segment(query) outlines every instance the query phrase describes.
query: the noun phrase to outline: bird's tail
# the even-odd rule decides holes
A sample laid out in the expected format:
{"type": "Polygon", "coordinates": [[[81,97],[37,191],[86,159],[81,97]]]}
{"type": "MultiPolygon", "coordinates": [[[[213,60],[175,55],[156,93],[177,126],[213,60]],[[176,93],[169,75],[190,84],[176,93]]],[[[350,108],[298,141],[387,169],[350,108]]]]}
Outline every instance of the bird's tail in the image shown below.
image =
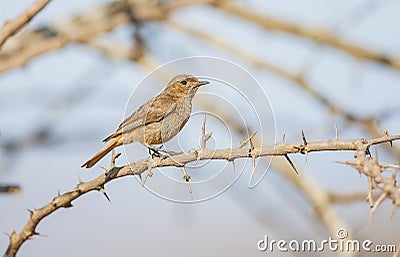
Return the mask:
{"type": "Polygon", "coordinates": [[[92,157],[80,167],[90,168],[93,166],[106,155],[116,147],[119,146],[118,141],[120,140],[121,136],[121,135],[113,139],[105,146],[92,157]]]}

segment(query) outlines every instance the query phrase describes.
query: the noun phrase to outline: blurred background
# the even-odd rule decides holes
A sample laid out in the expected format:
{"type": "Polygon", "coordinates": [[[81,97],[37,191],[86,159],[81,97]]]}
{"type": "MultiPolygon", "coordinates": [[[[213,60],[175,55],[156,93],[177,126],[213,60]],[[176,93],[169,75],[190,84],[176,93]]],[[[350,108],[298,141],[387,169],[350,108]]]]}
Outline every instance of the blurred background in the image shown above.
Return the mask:
{"type": "MultiPolygon", "coordinates": [[[[79,169],[80,165],[103,145],[101,140],[112,133],[125,116],[125,110],[132,110],[159,92],[171,77],[156,76],[144,87],[137,87],[143,79],[158,66],[181,58],[193,56],[208,56],[226,59],[248,71],[260,85],[242,83],[236,85],[241,91],[253,96],[260,89],[266,96],[270,104],[264,103],[265,97],[251,98],[252,104],[270,109],[274,116],[260,115],[260,120],[267,123],[266,128],[257,133],[256,144],[278,142],[300,142],[302,129],[309,141],[335,139],[335,126],[341,139],[371,138],[381,135],[385,129],[392,134],[399,134],[400,35],[398,29],[400,22],[400,2],[392,0],[318,1],[313,0],[281,1],[246,0],[230,1],[183,0],[171,1],[113,1],[83,0],[78,2],[53,1],[19,33],[7,41],[0,51],[0,183],[5,192],[10,185],[12,192],[0,194],[0,249],[4,252],[8,244],[7,234],[24,226],[29,216],[27,209],[36,209],[46,204],[56,195],[72,189],[80,180],[87,181],[105,172],[98,165],[90,170],[79,169]]],[[[399,244],[400,214],[391,215],[393,204],[387,199],[377,210],[372,224],[369,215],[370,208],[366,200],[368,186],[366,177],[351,167],[335,162],[353,160],[353,152],[321,152],[290,156],[299,171],[298,177],[283,158],[274,158],[270,167],[268,159],[259,159],[256,171],[259,177],[269,167],[267,174],[255,188],[249,189],[248,182],[251,171],[251,162],[244,160],[236,162],[244,174],[223,193],[209,200],[190,204],[171,202],[150,193],[133,177],[125,177],[106,184],[106,190],[111,199],[111,204],[98,192],[89,193],[73,202],[74,208],[59,210],[43,220],[36,229],[45,236],[25,243],[19,252],[19,256],[195,256],[289,256],[310,255],[306,252],[259,252],[257,242],[266,236],[275,240],[309,239],[322,240],[335,236],[338,229],[345,228],[353,239],[370,240],[377,244],[399,244]]],[[[195,111],[213,113],[229,125],[231,134],[227,135],[216,119],[210,118],[206,129],[214,133],[212,147],[235,147],[246,135],[245,126],[257,131],[257,120],[242,124],[231,107],[246,115],[246,105],[234,94],[209,85],[194,101],[195,111]],[[207,96],[218,95],[231,100],[227,108],[207,96]]],[[[184,151],[199,147],[202,115],[190,121],[178,138],[184,151]]],[[[0,24],[22,13],[33,1],[21,0],[0,2],[0,24]]],[[[400,154],[399,144],[394,143],[392,148],[381,146],[371,149],[372,155],[387,163],[398,163],[400,154]]],[[[213,161],[192,172],[194,178],[202,172],[212,174],[216,167],[224,172],[233,172],[232,164],[213,161]]],[[[136,159],[147,158],[147,149],[135,143],[131,148],[136,159]]],[[[345,256],[377,253],[337,253],[328,251],[311,255],[345,256]]],[[[181,175],[180,170],[173,168],[165,172],[181,175]]],[[[122,165],[127,161],[120,157],[117,164],[122,165]]],[[[100,165],[108,166],[108,156],[100,165]]],[[[394,253],[380,253],[391,257],[394,253]]],[[[186,71],[181,64],[179,71],[186,71]]]]}

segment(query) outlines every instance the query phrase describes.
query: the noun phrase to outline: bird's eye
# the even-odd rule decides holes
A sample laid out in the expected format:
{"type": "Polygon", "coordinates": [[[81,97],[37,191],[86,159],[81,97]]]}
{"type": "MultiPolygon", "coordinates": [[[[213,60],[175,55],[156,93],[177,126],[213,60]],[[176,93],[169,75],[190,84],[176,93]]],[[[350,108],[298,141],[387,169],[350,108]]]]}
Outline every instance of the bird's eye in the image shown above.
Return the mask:
{"type": "Polygon", "coordinates": [[[188,81],[185,80],[181,81],[182,86],[183,85],[186,85],[188,83],[186,82],[188,81]]]}

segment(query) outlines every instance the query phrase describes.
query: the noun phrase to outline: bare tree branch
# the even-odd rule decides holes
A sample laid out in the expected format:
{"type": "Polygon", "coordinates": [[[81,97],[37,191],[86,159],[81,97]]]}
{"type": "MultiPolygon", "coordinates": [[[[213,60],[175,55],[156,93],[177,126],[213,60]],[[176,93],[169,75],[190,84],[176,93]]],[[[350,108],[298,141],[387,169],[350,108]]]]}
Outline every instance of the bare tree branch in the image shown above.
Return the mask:
{"type": "Polygon", "coordinates": [[[0,73],[4,72],[11,69],[23,66],[34,58],[47,52],[59,49],[70,43],[89,42],[94,38],[101,34],[112,30],[118,26],[132,22],[155,20],[160,20],[166,17],[173,10],[192,4],[210,2],[206,0],[181,0],[164,5],[158,5],[151,3],[145,3],[135,4],[134,1],[123,1],[113,2],[81,14],[64,21],[60,22],[35,30],[24,33],[17,37],[4,48],[0,53],[0,73]]]}
{"type": "Polygon", "coordinates": [[[0,184],[0,193],[17,193],[21,192],[21,187],[18,185],[4,184],[0,184]]]}
{"type": "Polygon", "coordinates": [[[232,1],[221,0],[214,2],[215,6],[222,10],[238,16],[247,20],[252,21],[260,25],[269,30],[274,30],[281,31],[311,40],[315,41],[315,42],[327,45],[343,51],[357,58],[363,59],[379,63],[395,69],[400,70],[400,60],[384,54],[376,52],[342,40],[337,36],[324,29],[311,28],[303,27],[298,25],[275,19],[264,14],[262,15],[251,11],[247,8],[244,8],[232,2],[232,1]]]}
{"type": "MultiPolygon", "coordinates": [[[[240,158],[258,158],[264,156],[282,156],[288,154],[309,153],[319,151],[356,151],[358,158],[364,158],[362,153],[364,150],[364,157],[366,149],[374,145],[400,140],[400,135],[391,136],[384,134],[383,136],[367,140],[363,139],[349,140],[332,139],[327,141],[309,142],[304,146],[304,142],[295,144],[284,144],[284,143],[268,146],[264,148],[255,147],[251,149],[240,148],[211,150],[206,148],[186,153],[177,154],[170,157],[163,156],[159,157],[151,157],[120,167],[113,167],[105,174],[99,176],[88,182],[80,182],[74,189],[53,198],[51,202],[39,209],[33,210],[28,221],[22,230],[18,234],[15,231],[11,232],[9,245],[4,255],[7,257],[15,256],[17,252],[23,243],[34,236],[40,234],[35,230],[40,221],[61,207],[67,208],[72,207],[72,201],[89,192],[95,190],[102,192],[106,183],[114,179],[130,175],[138,175],[146,171],[150,168],[174,166],[177,167],[183,167],[188,163],[203,160],[218,159],[230,161],[240,158]]],[[[395,185],[390,184],[390,189],[382,189],[385,193],[390,192],[388,196],[395,201],[395,208],[400,201],[400,188],[395,185]]],[[[375,173],[362,173],[368,176],[375,176],[375,173]]],[[[380,183],[387,187],[386,180],[382,180],[380,183]]]]}
{"type": "Polygon", "coordinates": [[[10,21],[6,21],[0,31],[0,49],[9,37],[10,37],[16,33],[29,23],[31,19],[39,13],[51,0],[36,0],[36,1],[18,16],[10,21]]]}

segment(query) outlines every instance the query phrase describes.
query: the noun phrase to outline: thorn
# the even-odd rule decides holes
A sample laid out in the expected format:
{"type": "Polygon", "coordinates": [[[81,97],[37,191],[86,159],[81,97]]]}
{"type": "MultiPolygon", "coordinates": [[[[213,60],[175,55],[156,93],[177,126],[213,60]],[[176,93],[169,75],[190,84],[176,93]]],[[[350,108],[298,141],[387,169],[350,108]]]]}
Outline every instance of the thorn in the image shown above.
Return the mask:
{"type": "Polygon", "coordinates": [[[35,235],[43,237],[47,237],[47,235],[45,234],[41,234],[43,233],[37,232],[35,230],[34,235],[35,235]]]}
{"type": "Polygon", "coordinates": [[[394,214],[395,216],[396,211],[399,206],[395,204],[394,204],[392,208],[390,219],[391,220],[393,220],[394,214]]]}
{"type": "Polygon", "coordinates": [[[80,185],[82,182],[82,180],[79,173],[78,174],[78,181],[80,185]]]}
{"type": "Polygon", "coordinates": [[[147,162],[147,172],[143,180],[141,178],[142,183],[142,187],[144,187],[146,180],[147,182],[148,177],[152,177],[153,175],[152,170],[154,161],[151,157],[152,162],[150,161],[147,162]]]}
{"type": "Polygon", "coordinates": [[[377,208],[381,203],[387,196],[386,192],[382,193],[376,201],[372,208],[371,207],[370,212],[371,224],[373,221],[373,217],[375,212],[377,208]]]}
{"type": "Polygon", "coordinates": [[[367,157],[367,155],[370,155],[368,156],[372,158],[371,151],[370,153],[369,147],[367,147],[365,152],[367,157]]]}
{"type": "Polygon", "coordinates": [[[6,234],[9,238],[11,240],[14,236],[15,238],[16,232],[14,229],[11,233],[11,234],[6,233],[6,234]]]}
{"type": "Polygon", "coordinates": [[[149,166],[148,171],[145,176],[144,180],[142,180],[142,187],[144,187],[146,180],[147,182],[148,177],[152,177],[153,175],[152,168],[150,167],[149,166]]]}
{"type": "Polygon", "coordinates": [[[341,164],[352,165],[356,165],[356,162],[352,161],[335,161],[336,163],[341,164]]]}
{"type": "Polygon", "coordinates": [[[255,146],[253,141],[253,137],[255,134],[255,133],[250,137],[249,138],[250,147],[249,152],[250,153],[252,160],[252,167],[251,180],[253,177],[255,172],[256,162],[256,156],[254,152],[255,146]]]}
{"type": "Polygon", "coordinates": [[[368,193],[366,199],[368,201],[370,208],[373,208],[374,203],[373,202],[373,195],[372,197],[373,191],[373,182],[371,177],[369,176],[367,177],[368,185],[368,193]]]}
{"type": "Polygon", "coordinates": [[[33,211],[29,209],[26,210],[30,213],[30,217],[32,217],[32,216],[34,212],[35,211],[33,211]]]}
{"type": "Polygon", "coordinates": [[[233,170],[236,174],[235,162],[234,158],[231,162],[233,167],[233,170]]]}
{"type": "Polygon", "coordinates": [[[336,122],[335,124],[335,137],[337,141],[338,139],[338,128],[336,122]]]}
{"type": "Polygon", "coordinates": [[[184,165],[183,167],[182,165],[181,169],[184,175],[183,178],[186,182],[190,196],[193,201],[193,198],[191,186],[189,181],[191,177],[189,176],[184,165]]]}
{"type": "Polygon", "coordinates": [[[296,168],[291,160],[287,154],[284,154],[284,156],[289,163],[296,173],[298,176],[298,172],[296,168]]]}
{"type": "Polygon", "coordinates": [[[396,180],[398,172],[399,172],[399,168],[396,168],[392,174],[393,185],[396,186],[398,186],[396,184],[396,180]]]}
{"type": "Polygon", "coordinates": [[[256,162],[255,164],[255,159],[256,159],[254,155],[252,153],[252,167],[251,180],[253,177],[255,172],[256,162]]]}
{"type": "Polygon", "coordinates": [[[250,148],[251,146],[251,151],[253,151],[255,147],[253,140],[253,138],[256,132],[255,131],[251,137],[249,137],[250,148]]]}
{"type": "Polygon", "coordinates": [[[305,154],[306,160],[307,162],[308,158],[308,152],[307,147],[308,143],[305,136],[303,129],[302,131],[302,138],[304,147],[302,149],[301,153],[305,154]]]}
{"type": "Polygon", "coordinates": [[[207,142],[212,136],[212,132],[208,132],[205,136],[205,141],[207,142]]]}
{"type": "Polygon", "coordinates": [[[111,201],[104,188],[105,187],[101,187],[99,191],[102,193],[103,193],[103,194],[110,203],[111,203],[111,201]]]}
{"type": "Polygon", "coordinates": [[[202,133],[201,140],[201,149],[206,149],[206,143],[210,136],[211,138],[211,135],[209,135],[208,139],[205,132],[206,128],[206,114],[204,114],[204,119],[203,121],[201,135],[202,133]]]}
{"type": "Polygon", "coordinates": [[[307,147],[307,143],[308,145],[303,129],[302,131],[302,139],[305,147],[306,145],[307,147]]]}
{"type": "Polygon", "coordinates": [[[285,134],[283,134],[282,141],[281,143],[284,144],[285,142],[285,134]]]}
{"type": "Polygon", "coordinates": [[[58,189],[58,194],[57,192],[58,197],[61,196],[60,189],[58,189]]]}
{"type": "Polygon", "coordinates": [[[239,148],[243,148],[256,134],[258,132],[254,132],[253,134],[248,137],[248,138],[241,141],[239,145],[239,148]]]}
{"type": "Polygon", "coordinates": [[[115,150],[114,148],[112,151],[112,156],[111,160],[110,169],[114,168],[115,166],[115,162],[117,158],[120,158],[118,157],[122,154],[121,153],[117,153],[116,155],[115,150]]]}

